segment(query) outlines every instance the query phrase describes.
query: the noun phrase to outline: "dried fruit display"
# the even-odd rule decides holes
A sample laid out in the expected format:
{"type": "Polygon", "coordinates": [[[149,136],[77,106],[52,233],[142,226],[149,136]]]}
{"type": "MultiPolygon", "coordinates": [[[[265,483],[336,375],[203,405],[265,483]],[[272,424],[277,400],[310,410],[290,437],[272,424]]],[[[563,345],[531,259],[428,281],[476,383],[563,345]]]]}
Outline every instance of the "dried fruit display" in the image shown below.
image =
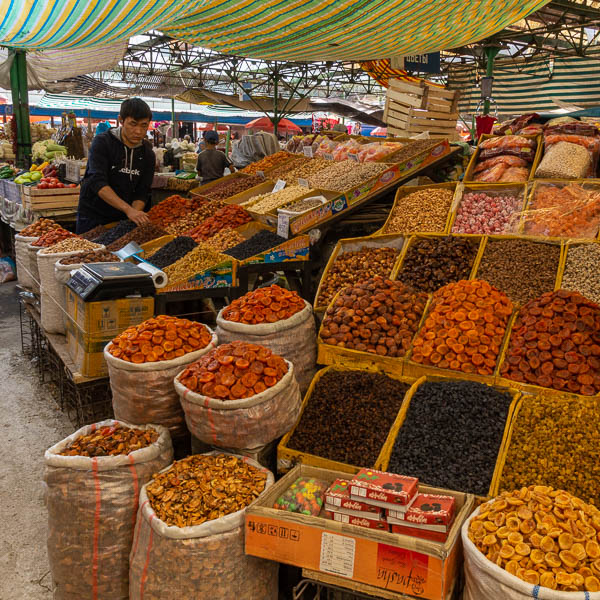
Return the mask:
{"type": "Polygon", "coordinates": [[[293,154],[283,151],[279,151],[274,154],[267,156],[262,159],[251,164],[241,170],[243,173],[252,174],[256,174],[260,171],[264,171],[294,158],[293,154]]]}
{"type": "Polygon", "coordinates": [[[168,233],[174,235],[180,235],[198,226],[206,219],[213,216],[217,211],[227,205],[223,202],[215,200],[202,202],[193,212],[180,218],[169,225],[165,228],[168,233]]]}
{"type": "Polygon", "coordinates": [[[225,251],[226,254],[240,261],[256,256],[256,255],[276,247],[286,242],[286,239],[268,230],[261,230],[248,239],[233,247],[225,251]]]}
{"type": "Polygon", "coordinates": [[[271,192],[259,195],[252,198],[243,204],[243,208],[258,214],[266,214],[295,200],[308,193],[307,188],[299,185],[292,185],[275,192],[271,192]]]}
{"type": "Polygon", "coordinates": [[[269,349],[259,345],[236,341],[222,345],[204,355],[201,359],[190,365],[184,370],[178,378],[182,385],[194,392],[200,393],[211,398],[226,400],[231,400],[250,397],[260,393],[276,385],[288,371],[288,366],[283,358],[275,354],[269,349]]]}
{"type": "Polygon", "coordinates": [[[97,238],[93,239],[94,242],[107,246],[109,245],[127,233],[136,228],[136,224],[126,219],[121,221],[114,226],[103,233],[97,238]]]}
{"type": "Polygon", "coordinates": [[[427,294],[419,293],[399,282],[376,277],[350,287],[344,288],[331,306],[327,309],[320,334],[325,344],[377,354],[381,356],[404,357],[416,332],[427,301],[427,294]]]}
{"type": "Polygon", "coordinates": [[[212,187],[203,194],[204,196],[213,200],[224,200],[258,185],[264,182],[264,178],[256,175],[245,177],[236,177],[215,183],[212,187]]]}
{"type": "Polygon", "coordinates": [[[60,225],[51,219],[41,218],[39,220],[26,227],[17,233],[19,235],[25,237],[39,237],[51,230],[62,229],[60,225]]]}
{"type": "Polygon", "coordinates": [[[414,192],[397,200],[391,212],[383,231],[384,234],[393,233],[403,233],[432,232],[443,233],[445,229],[454,194],[452,190],[433,188],[414,192]]]}
{"type": "Polygon", "coordinates": [[[561,288],[577,291],[593,302],[600,303],[600,245],[594,243],[568,247],[566,262],[561,284],[561,288]]]}
{"type": "Polygon", "coordinates": [[[517,490],[503,492],[499,497],[481,506],[479,514],[472,519],[469,526],[469,538],[480,552],[491,561],[511,574],[532,585],[550,589],[571,592],[581,591],[600,592],[600,512],[595,506],[589,504],[563,490],[541,485],[531,485],[517,490]]]}
{"type": "Polygon", "coordinates": [[[232,229],[227,228],[220,230],[217,234],[205,241],[201,242],[201,245],[206,248],[219,252],[223,252],[245,241],[244,237],[236,231],[232,229]]]}
{"type": "Polygon", "coordinates": [[[488,192],[471,192],[465,194],[460,202],[452,229],[452,233],[467,234],[496,234],[511,233],[515,231],[517,226],[523,199],[511,194],[492,194],[488,192]]]}
{"type": "Polygon", "coordinates": [[[35,241],[30,245],[37,247],[47,247],[51,246],[68,238],[77,237],[74,233],[70,232],[65,229],[61,227],[61,228],[48,231],[41,236],[35,241]]]}
{"type": "Polygon", "coordinates": [[[312,209],[323,205],[322,200],[318,197],[314,198],[307,198],[293,202],[282,207],[281,208],[286,211],[297,213],[301,213],[306,212],[312,209]]]}
{"type": "Polygon", "coordinates": [[[446,286],[434,293],[432,303],[423,326],[414,342],[411,360],[424,365],[482,375],[490,375],[494,373],[509,318],[514,307],[508,297],[485,281],[475,280],[473,281],[460,281],[446,286]]]}
{"type": "Polygon", "coordinates": [[[121,249],[129,243],[133,241],[141,245],[159,237],[166,235],[166,231],[160,227],[152,223],[148,223],[137,227],[110,244],[107,248],[110,251],[116,251],[121,249]]]}
{"type": "Polygon", "coordinates": [[[223,310],[222,317],[228,321],[250,324],[271,323],[287,319],[305,308],[305,302],[296,292],[290,291],[277,285],[273,285],[263,288],[259,288],[235,300],[223,310]]]}
{"type": "Polygon", "coordinates": [[[216,455],[194,455],[175,462],[168,470],[153,476],[153,481],[147,485],[146,490],[150,504],[158,517],[168,525],[186,527],[198,525],[244,509],[260,495],[265,488],[267,478],[266,474],[235,456],[223,454],[216,455]]]}
{"type": "Polygon", "coordinates": [[[576,399],[565,397],[551,398],[535,395],[524,397],[517,414],[500,482],[500,490],[510,490],[533,484],[547,485],[560,487],[594,505],[600,505],[600,463],[597,459],[597,450],[600,445],[600,404],[593,398],[576,399]]]}
{"type": "Polygon", "coordinates": [[[146,257],[146,259],[159,269],[163,269],[168,266],[173,264],[193,250],[197,247],[196,243],[191,237],[183,236],[177,237],[146,257]]]}
{"type": "Polygon", "coordinates": [[[511,333],[509,346],[500,371],[502,376],[515,381],[588,396],[600,393],[600,307],[577,292],[559,290],[555,292],[547,292],[526,304],[520,311],[511,333]]]}
{"type": "Polygon", "coordinates": [[[315,157],[302,164],[295,163],[289,166],[291,169],[279,177],[284,180],[289,184],[294,184],[298,183],[298,179],[304,179],[308,180],[311,176],[316,174],[331,166],[331,161],[319,157],[315,157]]]}
{"type": "Polygon", "coordinates": [[[174,222],[180,218],[194,212],[197,208],[203,204],[203,200],[196,198],[191,199],[182,197],[178,195],[172,195],[150,209],[147,214],[151,222],[163,228],[174,222]]]}
{"type": "Polygon", "coordinates": [[[41,254],[47,255],[50,254],[54,254],[77,251],[92,251],[102,247],[98,244],[88,241],[76,236],[70,236],[57,243],[52,245],[41,251],[41,254]]]}
{"type": "Polygon", "coordinates": [[[164,315],[160,315],[145,321],[139,325],[127,329],[113,339],[108,350],[112,356],[128,362],[132,362],[137,364],[170,360],[204,348],[211,342],[212,334],[203,324],[188,320],[164,315]]]}
{"type": "Polygon", "coordinates": [[[245,209],[237,205],[228,205],[223,208],[218,210],[213,216],[208,218],[196,227],[186,232],[186,235],[192,238],[197,242],[203,241],[213,236],[221,230],[227,228],[234,229],[251,221],[253,219],[245,209]]]}
{"type": "Polygon", "coordinates": [[[221,254],[203,246],[197,246],[174,263],[164,268],[164,271],[171,283],[179,282],[186,280],[215,266],[226,261],[231,262],[228,256],[221,254]]]}
{"type": "Polygon", "coordinates": [[[389,278],[400,252],[399,248],[387,247],[372,247],[364,246],[360,250],[343,252],[338,255],[328,271],[324,274],[325,278],[322,283],[320,292],[316,302],[316,306],[328,306],[339,290],[346,286],[351,285],[375,276],[389,278]]]}
{"type": "Polygon", "coordinates": [[[416,477],[424,484],[486,496],[489,492],[505,429],[512,398],[509,393],[478,382],[455,380],[426,381],[418,387],[412,398],[404,421],[395,441],[387,470],[394,473],[416,477]],[[427,452],[424,440],[433,441],[436,450],[427,452]]]}
{"type": "Polygon", "coordinates": [[[287,176],[293,171],[302,167],[313,160],[312,159],[301,154],[294,154],[288,162],[281,164],[269,170],[266,176],[273,181],[280,179],[286,180],[287,176]]]}
{"type": "Polygon", "coordinates": [[[106,227],[103,225],[99,225],[88,231],[82,234],[77,234],[82,238],[87,240],[92,241],[100,236],[107,231],[106,227]]]}
{"type": "Polygon", "coordinates": [[[387,170],[389,165],[378,163],[358,163],[352,160],[346,160],[341,162],[335,163],[326,169],[309,178],[310,187],[316,188],[344,192],[359,186],[387,170]]]}
{"type": "Polygon", "coordinates": [[[107,251],[103,250],[101,251],[90,251],[81,253],[68,257],[63,258],[59,262],[60,265],[67,265],[100,262],[120,262],[117,256],[107,251]]]}
{"type": "Polygon", "coordinates": [[[58,454],[65,456],[80,456],[93,457],[125,455],[150,445],[158,440],[159,435],[157,431],[151,428],[145,429],[130,428],[116,422],[112,425],[102,427],[91,433],[80,436],[69,446],[58,454]]]}

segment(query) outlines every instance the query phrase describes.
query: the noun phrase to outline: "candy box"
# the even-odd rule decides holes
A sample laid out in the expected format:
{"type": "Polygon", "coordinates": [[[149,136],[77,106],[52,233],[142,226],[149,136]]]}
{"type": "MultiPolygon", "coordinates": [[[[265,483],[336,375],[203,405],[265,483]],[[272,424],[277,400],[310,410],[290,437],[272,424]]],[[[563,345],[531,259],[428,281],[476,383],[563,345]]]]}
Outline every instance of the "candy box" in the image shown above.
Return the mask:
{"type": "Polygon", "coordinates": [[[379,507],[356,500],[350,497],[350,483],[348,480],[336,479],[327,490],[324,498],[325,506],[328,510],[371,519],[379,520],[382,515],[379,507]]]}
{"type": "Polygon", "coordinates": [[[418,482],[416,478],[393,474],[365,468],[360,470],[350,482],[350,494],[351,498],[377,506],[398,511],[407,511],[417,494],[418,482]]]}
{"type": "Polygon", "coordinates": [[[388,523],[392,533],[399,534],[416,538],[442,543],[446,542],[448,536],[448,532],[442,532],[426,530],[408,526],[405,524],[397,524],[403,522],[394,520],[394,523],[388,523]]]}
{"type": "Polygon", "coordinates": [[[401,525],[404,525],[433,531],[444,532],[448,531],[454,517],[455,509],[455,501],[453,497],[444,495],[424,494],[419,493],[410,507],[406,512],[389,509],[386,512],[388,519],[394,520],[402,521],[401,525]]]}
{"type": "Polygon", "coordinates": [[[316,516],[320,514],[323,504],[323,495],[327,487],[327,483],[314,478],[307,478],[301,477],[295,480],[291,485],[282,495],[278,497],[273,506],[274,508],[297,513],[316,516]]]}
{"type": "Polygon", "coordinates": [[[376,520],[365,517],[357,516],[339,512],[337,511],[331,511],[326,509],[323,514],[327,518],[339,522],[378,530],[389,531],[389,527],[386,521],[382,520],[376,520]]]}

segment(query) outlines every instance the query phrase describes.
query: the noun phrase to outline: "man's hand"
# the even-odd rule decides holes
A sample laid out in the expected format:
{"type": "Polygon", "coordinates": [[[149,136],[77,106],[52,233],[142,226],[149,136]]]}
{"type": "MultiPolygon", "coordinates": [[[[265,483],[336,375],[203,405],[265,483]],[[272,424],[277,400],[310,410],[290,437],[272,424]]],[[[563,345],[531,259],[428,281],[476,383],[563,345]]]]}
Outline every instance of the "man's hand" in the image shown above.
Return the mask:
{"type": "Polygon", "coordinates": [[[150,223],[150,220],[147,214],[142,211],[136,209],[132,207],[127,210],[126,215],[129,220],[133,221],[138,226],[150,223]]]}

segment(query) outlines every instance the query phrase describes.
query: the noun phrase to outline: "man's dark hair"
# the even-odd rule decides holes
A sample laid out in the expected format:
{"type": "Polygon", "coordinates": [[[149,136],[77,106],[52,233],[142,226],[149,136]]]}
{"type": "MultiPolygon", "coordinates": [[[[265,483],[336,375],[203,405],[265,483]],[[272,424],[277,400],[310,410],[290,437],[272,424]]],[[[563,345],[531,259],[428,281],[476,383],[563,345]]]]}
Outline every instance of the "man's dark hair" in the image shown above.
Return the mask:
{"type": "Polygon", "coordinates": [[[122,122],[128,117],[130,117],[135,120],[152,119],[152,113],[148,104],[140,98],[131,98],[124,101],[121,105],[119,115],[122,122]]]}

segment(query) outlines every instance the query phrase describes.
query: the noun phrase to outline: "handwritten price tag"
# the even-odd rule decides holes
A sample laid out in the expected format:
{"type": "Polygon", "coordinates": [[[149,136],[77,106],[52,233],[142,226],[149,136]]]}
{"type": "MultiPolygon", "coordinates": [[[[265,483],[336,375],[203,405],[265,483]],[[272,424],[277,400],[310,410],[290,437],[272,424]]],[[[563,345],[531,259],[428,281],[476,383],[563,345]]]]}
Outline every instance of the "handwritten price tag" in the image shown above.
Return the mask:
{"type": "Polygon", "coordinates": [[[281,237],[288,239],[289,233],[289,220],[290,218],[288,214],[279,213],[278,216],[277,230],[277,234],[281,237]]]}
{"type": "Polygon", "coordinates": [[[333,160],[333,154],[329,153],[324,153],[323,156],[326,160],[333,160]]]}
{"type": "Polygon", "coordinates": [[[264,177],[264,172],[262,171],[257,171],[256,173],[259,177],[264,178],[265,176],[264,177]]]}
{"type": "Polygon", "coordinates": [[[298,185],[310,188],[310,185],[308,179],[298,178],[298,185]]]}
{"type": "Polygon", "coordinates": [[[313,156],[313,151],[312,146],[306,146],[303,148],[303,152],[306,157],[312,158],[313,156]]]}
{"type": "Polygon", "coordinates": [[[351,153],[348,154],[348,159],[355,161],[355,162],[359,162],[359,160],[357,154],[351,153]]]}
{"type": "Polygon", "coordinates": [[[284,189],[286,185],[286,181],[282,180],[283,179],[278,179],[272,191],[274,192],[278,192],[284,189]]]}

